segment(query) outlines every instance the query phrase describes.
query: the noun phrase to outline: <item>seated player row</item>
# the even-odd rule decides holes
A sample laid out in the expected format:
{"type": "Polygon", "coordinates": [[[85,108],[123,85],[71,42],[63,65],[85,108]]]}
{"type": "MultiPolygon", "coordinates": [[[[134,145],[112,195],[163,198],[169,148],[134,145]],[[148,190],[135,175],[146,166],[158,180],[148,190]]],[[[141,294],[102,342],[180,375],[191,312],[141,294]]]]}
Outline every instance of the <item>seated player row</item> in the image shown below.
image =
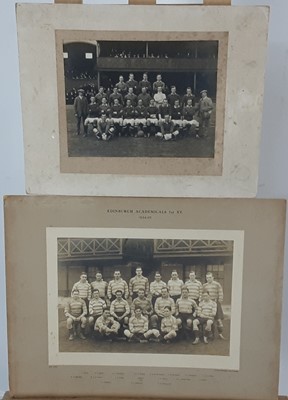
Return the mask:
{"type": "MultiPolygon", "coordinates": [[[[208,345],[208,339],[212,332],[212,327],[217,314],[217,305],[215,301],[211,300],[209,293],[205,291],[202,295],[202,299],[198,305],[196,302],[188,297],[188,288],[184,285],[181,290],[181,297],[175,302],[170,296],[167,288],[161,288],[161,296],[157,298],[153,309],[151,301],[145,297],[143,289],[139,289],[138,294],[130,306],[127,300],[123,299],[123,294],[121,290],[116,290],[116,298],[112,301],[109,309],[104,300],[100,298],[98,289],[93,290],[93,296],[89,303],[89,317],[86,304],[84,300],[80,298],[78,289],[75,289],[72,294],[72,298],[67,302],[65,309],[65,315],[67,319],[67,327],[69,331],[69,341],[74,339],[75,328],[80,328],[79,337],[86,340],[84,334],[87,322],[93,332],[93,336],[97,339],[108,339],[136,341],[144,342],[148,340],[157,341],[161,339],[165,342],[178,338],[183,339],[190,340],[194,339],[193,344],[198,344],[200,340],[200,333],[199,329],[201,326],[203,333],[203,342],[208,345]]],[[[219,337],[223,339],[222,331],[218,326],[219,337]]]]}
{"type": "Polygon", "coordinates": [[[112,136],[115,128],[123,130],[128,128],[134,132],[134,127],[144,129],[152,125],[156,127],[165,115],[170,115],[177,129],[191,129],[191,126],[199,129],[199,125],[208,128],[210,118],[213,108],[212,100],[207,95],[207,90],[201,91],[201,100],[195,105],[195,97],[192,93],[191,88],[187,88],[187,93],[180,104],[180,97],[176,92],[175,86],[171,88],[171,93],[167,98],[160,85],[152,98],[144,86],[142,92],[138,96],[133,93],[133,88],[129,87],[128,94],[123,97],[116,86],[109,99],[110,105],[102,87],[97,95],[91,97],[89,106],[83,89],[79,89],[79,96],[76,97],[74,103],[74,110],[77,121],[77,134],[80,134],[80,129],[81,121],[84,125],[84,136],[87,135],[89,124],[98,123],[102,114],[111,119],[104,125],[111,124],[114,126],[107,128],[105,135],[112,136]],[[193,118],[196,113],[198,118],[193,118]]]}
{"type": "MultiPolygon", "coordinates": [[[[142,268],[136,268],[136,276],[129,281],[129,286],[121,277],[120,271],[115,271],[113,280],[108,283],[103,281],[101,272],[96,272],[96,280],[90,284],[87,281],[87,275],[83,273],[80,278],[79,282],[75,283],[72,289],[72,299],[76,290],[82,303],[82,307],[85,303],[85,310],[77,303],[79,309],[77,315],[78,319],[79,313],[83,313],[82,322],[82,328],[86,327],[86,319],[83,315],[87,315],[88,309],[90,317],[89,321],[92,325],[96,323],[95,316],[99,317],[105,307],[110,305],[112,317],[118,319],[115,313],[115,300],[117,300],[116,305],[121,308],[121,319],[127,323],[127,318],[130,312],[134,313],[136,308],[140,307],[144,316],[149,318],[149,325],[151,329],[160,329],[163,307],[170,306],[172,315],[187,314],[187,318],[183,322],[184,332],[191,330],[193,320],[192,315],[197,311],[197,305],[204,301],[207,293],[211,293],[209,299],[213,304],[213,310],[209,314],[212,318],[208,325],[211,324],[210,329],[215,318],[217,325],[218,331],[222,336],[223,326],[222,321],[224,317],[221,305],[223,298],[223,291],[221,285],[215,281],[211,273],[206,274],[207,283],[203,285],[195,278],[195,272],[192,271],[189,275],[189,279],[184,286],[182,279],[179,279],[177,271],[172,271],[171,278],[167,284],[162,281],[160,273],[155,273],[155,280],[149,284],[148,279],[142,276],[142,268]],[[131,301],[127,302],[129,295],[131,296],[131,301]],[[93,291],[92,300],[91,297],[91,287],[93,291]],[[205,294],[201,293],[203,288],[205,294]]],[[[73,329],[66,310],[71,309],[71,304],[65,311],[68,329],[73,329]]],[[[197,316],[204,315],[206,311],[197,316]]],[[[206,326],[207,321],[203,320],[206,326]]]]}

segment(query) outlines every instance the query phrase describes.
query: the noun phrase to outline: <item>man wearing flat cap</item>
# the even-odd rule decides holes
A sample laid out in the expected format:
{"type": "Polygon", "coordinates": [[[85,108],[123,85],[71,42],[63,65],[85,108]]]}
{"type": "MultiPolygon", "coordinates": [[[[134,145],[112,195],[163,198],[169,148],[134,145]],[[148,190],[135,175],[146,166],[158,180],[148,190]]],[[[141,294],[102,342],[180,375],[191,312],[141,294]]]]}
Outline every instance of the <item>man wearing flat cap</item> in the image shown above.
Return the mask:
{"type": "Polygon", "coordinates": [[[199,93],[201,94],[201,98],[199,102],[199,107],[200,127],[200,132],[201,136],[207,136],[208,130],[210,123],[210,117],[212,113],[213,109],[213,104],[212,99],[207,96],[207,90],[203,90],[199,93]]]}
{"type": "Polygon", "coordinates": [[[87,132],[87,127],[84,123],[87,117],[88,113],[88,103],[87,99],[84,95],[84,90],[79,88],[78,92],[78,96],[75,98],[74,103],[74,108],[75,116],[77,120],[77,135],[80,135],[81,131],[81,123],[82,123],[84,131],[84,136],[86,136],[87,132]]]}

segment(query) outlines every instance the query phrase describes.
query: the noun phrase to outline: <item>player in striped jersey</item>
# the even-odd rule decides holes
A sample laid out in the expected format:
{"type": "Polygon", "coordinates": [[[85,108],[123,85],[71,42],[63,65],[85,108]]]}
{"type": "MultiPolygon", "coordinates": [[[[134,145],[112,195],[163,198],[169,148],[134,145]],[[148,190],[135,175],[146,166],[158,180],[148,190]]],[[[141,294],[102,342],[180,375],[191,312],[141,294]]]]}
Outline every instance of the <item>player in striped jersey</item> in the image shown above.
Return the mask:
{"type": "Polygon", "coordinates": [[[165,287],[161,289],[161,297],[156,298],[154,309],[155,313],[151,316],[151,327],[156,328],[157,328],[161,320],[164,316],[164,308],[168,306],[171,310],[172,314],[175,314],[175,303],[173,299],[169,296],[169,293],[167,287],[165,287]]]}
{"type": "Polygon", "coordinates": [[[203,293],[208,292],[210,296],[211,300],[212,300],[216,303],[217,307],[217,312],[215,316],[215,318],[217,322],[217,328],[219,335],[220,338],[224,340],[225,339],[223,335],[223,324],[224,314],[223,312],[221,303],[223,302],[223,291],[222,287],[219,282],[215,281],[212,273],[208,272],[206,275],[207,284],[206,282],[203,286],[203,293]]]}
{"type": "Polygon", "coordinates": [[[166,288],[166,286],[167,286],[165,282],[161,280],[161,274],[158,272],[156,272],[155,275],[155,279],[154,281],[150,283],[150,293],[152,297],[152,303],[153,307],[154,307],[156,299],[161,296],[161,292],[162,288],[166,288]]]}
{"type": "Polygon", "coordinates": [[[67,328],[69,332],[69,340],[74,340],[74,330],[75,328],[75,335],[78,329],[78,336],[82,339],[87,339],[84,335],[84,331],[86,326],[86,322],[87,309],[85,301],[81,299],[79,294],[79,290],[75,288],[72,292],[71,297],[67,302],[64,309],[64,313],[67,320],[67,328]],[[80,327],[80,332],[79,330],[80,327]]]}
{"type": "Polygon", "coordinates": [[[203,338],[204,344],[208,344],[208,336],[210,335],[215,315],[216,315],[217,307],[216,303],[212,300],[211,300],[208,292],[203,292],[201,300],[197,309],[197,318],[194,319],[193,324],[193,330],[195,335],[195,339],[193,344],[197,344],[200,342],[199,331],[199,326],[200,324],[203,328],[204,333],[203,338]]]}
{"type": "Polygon", "coordinates": [[[185,285],[188,289],[189,293],[189,298],[193,299],[198,305],[202,294],[202,285],[200,281],[196,279],[196,275],[194,271],[191,271],[189,274],[189,281],[188,279],[185,283],[185,285]]]}
{"type": "Polygon", "coordinates": [[[122,291],[117,289],[116,294],[116,299],[111,302],[110,311],[111,316],[117,321],[120,323],[121,327],[123,332],[123,328],[127,326],[128,324],[129,317],[130,313],[130,307],[128,303],[122,296],[122,291]]]}
{"type": "Polygon", "coordinates": [[[145,294],[144,289],[140,288],[138,291],[138,297],[137,297],[132,301],[131,308],[131,314],[133,315],[136,309],[137,308],[141,308],[143,316],[147,317],[149,319],[150,317],[153,313],[153,309],[151,301],[146,297],[145,298],[145,294]]]}
{"type": "Polygon", "coordinates": [[[105,300],[106,298],[107,289],[108,283],[102,279],[102,274],[99,272],[97,272],[95,276],[96,280],[92,282],[91,283],[91,288],[93,292],[96,289],[100,290],[99,291],[99,295],[101,299],[105,300]]]}
{"type": "Polygon", "coordinates": [[[109,282],[107,290],[107,296],[110,301],[115,299],[116,297],[116,291],[119,290],[123,293],[124,298],[127,299],[129,296],[129,290],[126,281],[121,278],[121,274],[119,270],[114,271],[114,279],[109,282]]]}
{"type": "Polygon", "coordinates": [[[108,308],[107,308],[103,310],[103,315],[98,318],[97,318],[94,329],[96,337],[101,338],[108,340],[113,340],[118,334],[118,332],[120,328],[120,323],[114,320],[114,319],[110,314],[110,312],[108,308]]]}
{"type": "Polygon", "coordinates": [[[171,298],[176,302],[176,300],[180,298],[181,294],[181,290],[183,285],[184,285],[183,281],[179,279],[178,274],[176,270],[173,270],[171,274],[171,279],[168,281],[167,285],[169,292],[171,298]]]}
{"type": "Polygon", "coordinates": [[[99,317],[103,314],[103,309],[106,308],[106,302],[102,299],[100,297],[100,293],[98,289],[95,289],[92,294],[92,297],[89,303],[89,327],[94,326],[97,319],[99,317]]]}
{"type": "Polygon", "coordinates": [[[143,316],[141,307],[136,307],[134,313],[129,320],[129,328],[124,330],[124,334],[128,339],[128,341],[134,341],[147,342],[147,340],[153,336],[153,340],[159,338],[160,334],[159,330],[155,329],[149,329],[148,322],[148,317],[143,316]]]}
{"type": "Polygon", "coordinates": [[[89,301],[91,298],[91,286],[88,282],[87,279],[87,275],[85,272],[81,272],[83,273],[80,276],[80,280],[74,284],[72,288],[71,295],[72,296],[73,291],[76,289],[78,289],[80,298],[84,300],[86,304],[87,310],[89,306],[89,301]]]}
{"type": "Polygon", "coordinates": [[[171,340],[175,339],[177,335],[178,327],[176,319],[172,314],[172,312],[171,308],[167,306],[168,307],[165,307],[163,311],[163,315],[164,315],[161,321],[161,329],[160,327],[162,337],[163,337],[164,342],[169,343],[171,342],[171,340]]]}
{"type": "Polygon", "coordinates": [[[186,286],[182,286],[181,292],[181,296],[176,302],[176,310],[175,315],[179,329],[182,327],[184,336],[188,340],[192,331],[192,324],[193,320],[196,316],[197,305],[195,301],[187,296],[189,295],[188,289],[186,286]]]}
{"type": "Polygon", "coordinates": [[[147,278],[142,275],[143,272],[141,267],[137,267],[135,273],[136,271],[136,275],[130,279],[129,284],[129,292],[132,299],[132,300],[136,298],[138,295],[139,288],[144,290],[144,294],[147,296],[149,292],[149,283],[147,278]]]}

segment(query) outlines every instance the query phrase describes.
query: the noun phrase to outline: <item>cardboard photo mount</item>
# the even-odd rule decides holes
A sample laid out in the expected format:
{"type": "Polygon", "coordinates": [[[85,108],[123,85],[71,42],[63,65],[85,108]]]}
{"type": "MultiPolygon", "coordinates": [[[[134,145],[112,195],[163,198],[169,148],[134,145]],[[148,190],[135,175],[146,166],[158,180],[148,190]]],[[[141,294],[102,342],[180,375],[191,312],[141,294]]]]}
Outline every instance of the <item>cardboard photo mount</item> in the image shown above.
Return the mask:
{"type": "Polygon", "coordinates": [[[261,115],[263,100],[264,77],[269,11],[269,7],[229,7],[230,1],[205,0],[203,6],[177,6],[155,5],[155,1],[144,2],[132,1],[127,5],[97,5],[68,4],[68,1],[58,0],[63,4],[41,5],[18,5],[17,13],[22,101],[25,149],[26,193],[79,195],[189,197],[252,197],[256,195],[258,176],[259,144],[261,128],[261,115]],[[102,157],[99,169],[95,165],[95,157],[70,157],[61,150],[61,121],[65,116],[58,101],[59,91],[59,82],[57,85],[55,31],[81,31],[106,32],[108,24],[105,19],[109,13],[109,30],[116,32],[159,32],[159,19],[164,12],[167,29],[161,24],[161,33],[168,33],[168,26],[174,25],[174,18],[182,20],[175,29],[175,34],[191,32],[191,25],[194,32],[227,32],[229,36],[228,44],[227,75],[225,86],[225,105],[220,107],[223,114],[223,125],[220,118],[219,130],[225,136],[215,141],[215,158],[157,158],[125,157],[121,158],[109,157],[102,157]],[[43,49],[43,41],[49,62],[44,64],[40,55],[43,49]],[[45,98],[46,108],[50,110],[44,117],[40,96],[45,98]],[[38,24],[26,24],[27,20],[34,12],[38,24]],[[145,27],[139,23],[140,17],[144,12],[147,17],[145,27]],[[251,49],[247,47],[247,40],[251,42],[251,49]],[[65,21],[61,16],[65,8],[65,21]],[[257,52],[250,50],[255,46],[257,52]]]}
{"type": "MultiPolygon", "coordinates": [[[[6,270],[7,282],[8,334],[10,394],[11,398],[102,398],[106,396],[121,398],[173,398],[253,400],[276,400],[278,392],[278,384],[284,233],[286,202],[281,200],[217,199],[163,199],[39,196],[13,196],[5,198],[6,270]],[[108,366],[94,365],[49,365],[48,345],[50,332],[48,322],[49,295],[47,259],[50,253],[47,244],[47,228],[76,228],[82,228],[129,229],[139,229],[146,233],[148,229],[167,230],[199,230],[242,231],[244,236],[242,295],[242,312],[238,317],[241,322],[239,370],[205,368],[177,368],[172,364],[166,367],[130,367],[108,366]],[[123,382],[114,377],[123,376],[123,382]]],[[[115,354],[115,357],[125,357],[125,354],[115,354]]]]}

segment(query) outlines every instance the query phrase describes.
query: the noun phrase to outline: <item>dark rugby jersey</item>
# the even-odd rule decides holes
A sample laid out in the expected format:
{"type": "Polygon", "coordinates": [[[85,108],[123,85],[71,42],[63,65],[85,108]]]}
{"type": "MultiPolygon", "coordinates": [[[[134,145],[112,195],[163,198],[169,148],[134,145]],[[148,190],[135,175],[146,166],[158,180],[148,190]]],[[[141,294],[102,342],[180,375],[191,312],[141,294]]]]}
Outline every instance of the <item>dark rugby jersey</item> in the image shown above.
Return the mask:
{"type": "Polygon", "coordinates": [[[137,104],[137,94],[136,96],[133,92],[132,94],[127,94],[125,97],[125,101],[127,104],[127,100],[131,100],[131,104],[135,107],[137,104]]]}
{"type": "Polygon", "coordinates": [[[176,106],[172,107],[171,111],[171,115],[172,119],[176,120],[180,120],[182,116],[182,111],[180,106],[178,107],[174,107],[176,106]]]}
{"type": "Polygon", "coordinates": [[[132,87],[134,91],[137,91],[138,87],[138,82],[134,80],[130,80],[126,81],[126,84],[128,88],[132,87]]]}
{"type": "Polygon", "coordinates": [[[139,82],[139,86],[140,90],[144,87],[146,88],[148,92],[150,92],[152,87],[151,83],[148,80],[146,81],[143,80],[139,82]]]}
{"type": "Polygon", "coordinates": [[[124,82],[119,82],[115,85],[117,89],[120,93],[121,94],[123,95],[126,94],[128,89],[126,83],[124,82]]]}
{"type": "Polygon", "coordinates": [[[133,119],[134,117],[135,111],[133,106],[132,105],[130,106],[126,106],[123,110],[123,117],[127,119],[133,119]]]}
{"type": "Polygon", "coordinates": [[[155,81],[153,84],[153,91],[157,92],[158,91],[158,87],[162,87],[163,91],[165,90],[165,83],[162,81],[155,81]]]}
{"type": "Polygon", "coordinates": [[[193,117],[195,113],[195,107],[191,106],[187,106],[183,108],[183,115],[184,119],[188,120],[189,121],[193,120],[193,117]]]}
{"type": "Polygon", "coordinates": [[[167,96],[168,100],[168,101],[172,108],[173,107],[174,107],[175,102],[176,100],[180,100],[180,96],[177,93],[173,94],[171,93],[167,96]]]}
{"type": "Polygon", "coordinates": [[[161,123],[161,132],[164,134],[168,133],[172,133],[173,132],[174,124],[172,121],[166,122],[165,121],[161,123]]]}
{"type": "Polygon", "coordinates": [[[88,117],[91,118],[95,118],[99,115],[99,111],[98,104],[96,103],[92,103],[94,104],[89,104],[88,107],[88,117]]]}
{"type": "Polygon", "coordinates": [[[123,99],[121,94],[119,93],[112,93],[109,97],[109,102],[112,106],[114,104],[114,100],[117,99],[118,99],[120,104],[123,104],[123,99]]]}
{"type": "Polygon", "coordinates": [[[106,98],[107,100],[107,94],[105,93],[98,93],[95,97],[96,102],[99,104],[101,104],[103,98],[106,98]]]}
{"type": "Polygon", "coordinates": [[[100,105],[99,108],[99,114],[101,115],[106,114],[104,115],[109,116],[110,112],[110,107],[107,105],[100,105]]]}
{"type": "Polygon", "coordinates": [[[147,107],[147,116],[150,118],[157,118],[157,115],[159,111],[157,106],[151,106],[147,107]]]}
{"type": "Polygon", "coordinates": [[[112,106],[111,107],[110,112],[110,116],[115,118],[121,118],[123,114],[123,107],[120,105],[114,105],[112,106]]]}
{"type": "Polygon", "coordinates": [[[146,107],[142,106],[137,106],[135,109],[135,118],[137,118],[141,119],[146,118],[147,114],[146,107]]]}
{"type": "Polygon", "coordinates": [[[193,100],[192,101],[192,105],[195,106],[195,95],[191,94],[192,95],[187,95],[187,94],[183,96],[182,101],[182,105],[185,106],[186,106],[189,99],[193,100]]]}
{"type": "Polygon", "coordinates": [[[107,133],[110,127],[110,121],[106,120],[105,121],[99,120],[97,123],[97,127],[100,133],[107,133]]]}
{"type": "Polygon", "coordinates": [[[165,105],[160,105],[159,108],[159,112],[162,118],[164,118],[165,115],[171,115],[171,109],[170,105],[164,106],[165,105]]]}
{"type": "Polygon", "coordinates": [[[143,94],[144,93],[140,93],[138,96],[138,100],[142,100],[144,106],[147,107],[149,106],[150,102],[150,101],[152,98],[149,93],[143,94]]]}

